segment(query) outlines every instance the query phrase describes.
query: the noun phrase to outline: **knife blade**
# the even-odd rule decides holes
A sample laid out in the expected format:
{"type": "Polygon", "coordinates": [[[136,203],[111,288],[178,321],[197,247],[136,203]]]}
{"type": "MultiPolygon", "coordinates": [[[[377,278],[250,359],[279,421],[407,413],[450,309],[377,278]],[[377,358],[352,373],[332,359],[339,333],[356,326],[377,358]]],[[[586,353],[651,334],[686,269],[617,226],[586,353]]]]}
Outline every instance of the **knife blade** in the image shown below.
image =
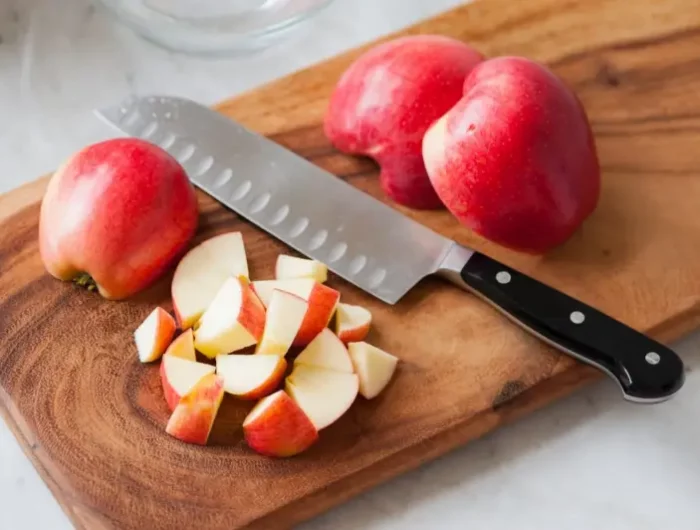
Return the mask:
{"type": "Polygon", "coordinates": [[[684,385],[684,364],[675,352],[640,332],[587,305],[479,252],[455,243],[366,194],[273,141],[196,102],[181,98],[154,96],[131,96],[122,102],[96,111],[98,116],[121,133],[157,144],[181,162],[193,184],[233,211],[301,253],[326,264],[332,272],[388,304],[395,304],[424,277],[437,274],[484,300],[532,334],[561,351],[601,370],[618,383],[626,400],[643,403],[662,402],[674,395],[684,385]],[[323,201],[313,199],[322,195],[323,201]]]}

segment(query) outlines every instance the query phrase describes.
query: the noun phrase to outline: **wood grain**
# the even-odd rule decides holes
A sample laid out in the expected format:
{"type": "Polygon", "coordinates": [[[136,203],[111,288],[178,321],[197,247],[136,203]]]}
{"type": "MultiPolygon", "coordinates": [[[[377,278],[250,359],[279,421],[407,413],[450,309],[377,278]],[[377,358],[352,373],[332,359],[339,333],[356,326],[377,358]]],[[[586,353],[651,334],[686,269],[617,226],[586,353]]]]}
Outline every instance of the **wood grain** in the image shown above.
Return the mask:
{"type": "MultiPolygon", "coordinates": [[[[132,330],[156,303],[168,306],[168,277],[134,301],[111,303],[46,276],[37,253],[37,213],[45,179],[0,198],[0,411],[76,526],[91,529],[285,528],[541,406],[598,377],[597,373],[553,352],[506,321],[483,303],[437,280],[425,280],[396,307],[387,307],[333,277],[345,301],[368,305],[376,317],[370,340],[402,359],[396,378],[384,395],[369,403],[360,399],[343,419],[323,432],[320,444],[294,460],[273,461],[252,454],[241,440],[240,423],[249,407],[227,397],[208,448],[183,445],[163,433],[168,414],[159,386],[156,366],[140,366],[131,339],[132,330]]],[[[508,0],[482,0],[409,28],[407,33],[442,33],[472,42],[489,55],[520,54],[546,62],[578,92],[592,120],[604,172],[602,201],[597,211],[570,242],[545,257],[522,256],[487,243],[460,226],[446,212],[404,212],[457,241],[474,246],[663,340],[675,339],[700,324],[700,248],[695,244],[700,238],[700,152],[697,148],[700,128],[700,0],[630,3],[625,0],[532,0],[515,6],[508,0]]],[[[370,194],[381,198],[373,163],[337,154],[324,138],[320,125],[328,95],[341,72],[361,50],[356,50],[221,104],[217,109],[304,155],[370,194]]],[[[271,277],[275,256],[286,248],[201,195],[202,224],[197,240],[228,230],[243,231],[254,277],[271,277]]]]}

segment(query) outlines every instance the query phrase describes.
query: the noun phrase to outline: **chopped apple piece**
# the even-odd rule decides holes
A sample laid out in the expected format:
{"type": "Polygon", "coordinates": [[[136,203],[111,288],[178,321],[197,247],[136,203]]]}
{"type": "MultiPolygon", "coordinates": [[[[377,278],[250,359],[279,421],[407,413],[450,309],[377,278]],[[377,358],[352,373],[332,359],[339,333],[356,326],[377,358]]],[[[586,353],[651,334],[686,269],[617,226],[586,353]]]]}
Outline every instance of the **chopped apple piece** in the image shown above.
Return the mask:
{"type": "Polygon", "coordinates": [[[391,379],[395,371],[397,365],[398,359],[394,356],[380,349],[365,342],[355,342],[348,345],[349,353],[353,363],[355,370],[359,377],[359,391],[361,395],[367,399],[371,399],[377,396],[387,385],[391,379]]]}
{"type": "Polygon", "coordinates": [[[277,289],[294,294],[307,301],[309,306],[301,326],[294,340],[293,346],[306,346],[323,329],[328,325],[334,313],[341,294],[336,290],[311,279],[292,279],[290,280],[269,280],[252,282],[253,289],[265,306],[269,306],[273,291],[277,289]]]}
{"type": "Polygon", "coordinates": [[[359,383],[357,375],[305,365],[296,365],[286,381],[286,391],[306,414],[318,430],[325,428],[337,420],[350,408],[358,393],[359,383]]]}
{"type": "Polygon", "coordinates": [[[301,326],[309,306],[308,302],[293,294],[279,290],[274,290],[267,308],[265,326],[262,338],[256,350],[256,354],[272,354],[284,357],[291,346],[301,326]]]}
{"type": "Polygon", "coordinates": [[[223,378],[225,391],[243,399],[259,399],[275,391],[284,376],[287,365],[285,358],[276,355],[221,355],[216,357],[216,370],[218,375],[223,378]]]}
{"type": "Polygon", "coordinates": [[[340,339],[328,328],[324,328],[305,348],[294,361],[295,366],[302,364],[324,368],[341,372],[353,373],[353,366],[347,349],[340,339]]]}
{"type": "Polygon", "coordinates": [[[191,329],[188,329],[174,340],[164,354],[192,361],[196,361],[196,355],[194,345],[194,337],[191,329]]]}
{"type": "Polygon", "coordinates": [[[228,279],[222,286],[209,307],[203,315],[195,331],[195,348],[206,356],[213,359],[218,355],[234,352],[258,343],[262,336],[265,323],[265,308],[250,287],[247,280],[243,277],[228,279]]]}
{"type": "Polygon", "coordinates": [[[276,264],[276,272],[275,276],[277,280],[304,278],[309,278],[317,281],[323,284],[327,279],[328,267],[324,264],[315,260],[301,258],[288,255],[279,255],[276,264]]]}
{"type": "Polygon", "coordinates": [[[205,445],[207,441],[224,395],[223,380],[215,374],[210,374],[201,379],[189,393],[183,396],[170,418],[166,427],[166,432],[172,436],[186,443],[205,445]]]}
{"type": "Polygon", "coordinates": [[[189,393],[202,378],[215,372],[215,367],[210,365],[193,361],[167,354],[163,356],[160,368],[161,381],[165,398],[170,410],[174,410],[182,397],[189,393]]]}
{"type": "Polygon", "coordinates": [[[138,352],[139,360],[143,363],[155,361],[161,357],[170,343],[176,330],[176,325],[175,321],[171,315],[161,308],[157,306],[149,315],[136,330],[134,334],[134,338],[138,352]]]}
{"type": "Polygon", "coordinates": [[[314,425],[299,406],[283,390],[279,391],[261,400],[251,411],[243,422],[243,430],[246,441],[250,448],[262,455],[273,457],[290,457],[305,451],[318,440],[318,432],[314,425]]]}
{"type": "Polygon", "coordinates": [[[372,318],[370,311],[361,306],[339,303],[336,312],[335,330],[339,339],[345,343],[354,342],[358,342],[364,340],[369,331],[372,318]]]}
{"type": "Polygon", "coordinates": [[[221,287],[228,278],[242,276],[248,278],[248,266],[241,232],[231,232],[212,237],[193,248],[182,258],[175,271],[171,288],[175,314],[182,329],[188,329],[194,325],[209,306],[221,287]]]}

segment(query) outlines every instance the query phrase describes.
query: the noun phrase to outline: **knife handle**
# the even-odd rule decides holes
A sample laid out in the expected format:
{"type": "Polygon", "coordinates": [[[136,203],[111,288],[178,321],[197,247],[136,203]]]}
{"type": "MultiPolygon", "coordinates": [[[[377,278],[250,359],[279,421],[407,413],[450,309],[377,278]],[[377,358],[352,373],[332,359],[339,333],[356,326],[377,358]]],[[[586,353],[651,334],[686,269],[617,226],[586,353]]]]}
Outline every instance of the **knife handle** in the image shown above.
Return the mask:
{"type": "Polygon", "coordinates": [[[485,255],[473,252],[459,272],[459,276],[468,289],[484,299],[528,331],[567,354],[602,370],[619,382],[626,399],[637,402],[657,402],[666,400],[680,389],[684,382],[684,368],[682,360],[673,351],[652,339],[597,310],[532,278],[512,269],[485,255]]]}

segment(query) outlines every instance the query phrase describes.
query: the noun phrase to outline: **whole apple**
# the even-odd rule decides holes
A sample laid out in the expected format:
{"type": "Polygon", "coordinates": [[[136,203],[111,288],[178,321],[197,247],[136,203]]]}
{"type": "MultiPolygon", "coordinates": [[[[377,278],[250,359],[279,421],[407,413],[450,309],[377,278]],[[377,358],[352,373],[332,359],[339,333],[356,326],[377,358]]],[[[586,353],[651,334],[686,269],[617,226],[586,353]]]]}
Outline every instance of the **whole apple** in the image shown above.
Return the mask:
{"type": "Polygon", "coordinates": [[[397,203],[413,208],[430,209],[443,207],[428,178],[421,154],[421,141],[428,127],[460,99],[464,81],[467,75],[483,58],[479,52],[460,41],[437,35],[420,35],[394,39],[371,49],[360,57],[345,71],[333,92],[325,118],[325,134],[337,148],[348,153],[367,155],[376,160],[381,167],[380,181],[384,192],[397,203]]]}
{"type": "Polygon", "coordinates": [[[430,179],[439,197],[459,221],[489,240],[520,251],[543,253],[567,240],[596,207],[600,191],[600,171],[596,148],[587,116],[575,93],[545,66],[524,58],[502,57],[481,62],[466,79],[462,99],[430,128],[423,140],[423,154],[430,179]]]}
{"type": "Polygon", "coordinates": [[[52,176],[41,206],[39,234],[40,252],[44,265],[50,274],[63,281],[75,280],[83,284],[94,285],[106,299],[123,299],[143,290],[163,274],[183,252],[196,230],[198,222],[198,209],[195,191],[185,172],[178,162],[158,146],[138,139],[120,138],[93,144],[76,153],[52,176]]]}

